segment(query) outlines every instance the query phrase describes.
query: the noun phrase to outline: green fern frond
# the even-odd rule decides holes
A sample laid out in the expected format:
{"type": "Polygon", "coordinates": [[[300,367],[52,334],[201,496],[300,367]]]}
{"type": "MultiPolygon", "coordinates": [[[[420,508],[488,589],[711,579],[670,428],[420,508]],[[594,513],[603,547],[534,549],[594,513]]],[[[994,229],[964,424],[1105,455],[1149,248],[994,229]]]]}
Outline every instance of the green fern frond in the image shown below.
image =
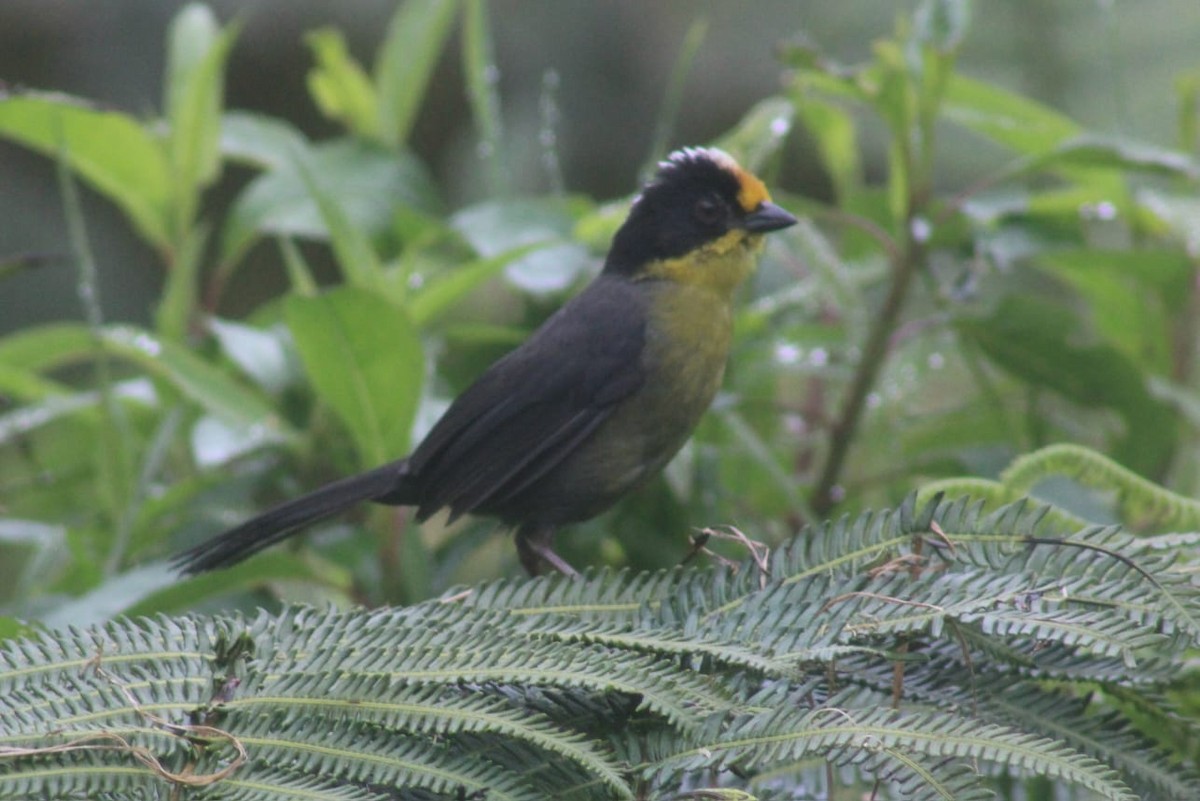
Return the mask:
{"type": "Polygon", "coordinates": [[[825,763],[888,787],[894,797],[961,801],[983,797],[992,771],[1045,775],[1108,799],[1199,797],[1196,775],[1139,721],[1174,721],[1186,742],[1200,741],[1200,732],[1169,700],[1200,637],[1200,602],[1184,557],[1200,535],[1136,538],[1113,526],[1061,530],[1046,507],[1024,501],[989,511],[972,499],[909,500],[900,507],[812,528],[774,553],[766,569],[749,559],[731,568],[665,571],[644,575],[598,570],[579,580],[500,581],[448,599],[394,609],[342,611],[289,608],[277,615],[114,621],[89,630],[49,632],[0,644],[0,797],[86,795],[117,798],[246,799],[379,797],[440,801],[486,792],[488,799],[671,797],[704,786],[771,796],[771,782],[825,763]]]}
{"type": "Polygon", "coordinates": [[[1060,778],[1114,801],[1140,801],[1115,770],[1059,742],[996,724],[984,724],[956,715],[930,712],[910,714],[887,709],[850,709],[838,707],[835,703],[815,710],[798,710],[787,706],[735,722],[721,742],[706,743],[668,758],[660,768],[681,772],[734,766],[751,769],[765,763],[789,762],[818,753],[836,761],[861,759],[864,751],[919,755],[939,759],[974,759],[1002,763],[1033,774],[1060,778]]]}
{"type": "Polygon", "coordinates": [[[1193,772],[1181,772],[1166,761],[1162,754],[1155,752],[1151,743],[1131,726],[1128,720],[1111,710],[1088,715],[1088,700],[1071,697],[1030,682],[1019,682],[1004,692],[989,692],[983,702],[989,712],[1025,730],[1046,733],[1117,769],[1142,797],[1200,798],[1200,778],[1193,772]]]}
{"type": "MultiPolygon", "coordinates": [[[[490,759],[485,753],[474,752],[455,741],[441,742],[427,738],[408,737],[389,730],[357,723],[332,727],[323,721],[307,721],[275,732],[269,730],[240,736],[243,744],[254,753],[255,763],[278,770],[288,770],[303,775],[327,777],[359,787],[403,787],[450,795],[461,789],[465,795],[484,793],[498,801],[536,801],[544,797],[521,778],[490,759]]],[[[629,798],[628,789],[623,781],[617,781],[608,797],[629,798]]]]}
{"type": "MultiPolygon", "coordinates": [[[[362,746],[365,731],[402,732],[422,735],[421,740],[440,740],[468,733],[486,732],[510,742],[520,742],[571,761],[619,791],[624,786],[619,767],[594,743],[578,733],[561,728],[546,717],[529,710],[517,710],[483,693],[464,694],[459,690],[403,688],[398,692],[385,681],[355,681],[329,683],[326,676],[296,676],[261,687],[246,687],[246,697],[225,702],[223,709],[239,716],[228,725],[236,723],[244,741],[261,745],[279,736],[291,738],[289,750],[321,754],[330,747],[333,734],[341,734],[337,721],[353,721],[356,734],[346,737],[345,750],[362,746]]],[[[349,761],[358,766],[366,761],[362,754],[349,761]]],[[[311,772],[326,775],[321,769],[311,772]]]]}
{"type": "Polygon", "coordinates": [[[1174,493],[1147,480],[1098,452],[1074,444],[1056,444],[1017,458],[1001,475],[1001,480],[1012,493],[1029,494],[1039,482],[1050,477],[1060,476],[1070,478],[1085,486],[1114,493],[1121,520],[1136,530],[1163,529],[1195,530],[1200,527],[1200,502],[1174,493]]]}
{"type": "MultiPolygon", "coordinates": [[[[197,799],[218,798],[222,801],[395,801],[396,796],[390,793],[373,791],[369,788],[335,779],[317,779],[302,773],[284,770],[263,769],[251,780],[241,779],[236,774],[221,782],[216,792],[201,792],[194,794],[197,799]]],[[[155,798],[166,798],[163,794],[155,798]]]]}

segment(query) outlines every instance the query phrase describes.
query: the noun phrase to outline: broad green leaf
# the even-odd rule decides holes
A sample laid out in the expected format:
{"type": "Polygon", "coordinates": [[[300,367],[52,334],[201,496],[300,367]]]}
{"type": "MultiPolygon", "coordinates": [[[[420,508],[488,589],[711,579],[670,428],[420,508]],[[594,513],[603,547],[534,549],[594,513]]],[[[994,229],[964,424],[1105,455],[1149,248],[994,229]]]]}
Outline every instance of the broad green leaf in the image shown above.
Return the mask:
{"type": "Polygon", "coordinates": [[[508,280],[525,291],[536,293],[550,293],[564,290],[592,266],[593,260],[585,248],[570,240],[571,229],[584,208],[584,203],[552,199],[520,199],[486,202],[461,210],[452,217],[451,224],[483,258],[493,258],[519,247],[536,244],[544,245],[509,265],[505,271],[508,280]]]}
{"type": "Polygon", "coordinates": [[[515,348],[528,339],[530,333],[528,329],[513,326],[497,325],[482,323],[453,323],[444,329],[443,334],[448,341],[476,346],[499,346],[507,348],[515,348]]]}
{"type": "Polygon", "coordinates": [[[1151,376],[1148,383],[1149,390],[1154,397],[1166,403],[1176,410],[1188,425],[1195,429],[1200,429],[1200,400],[1193,388],[1181,385],[1161,376],[1151,376]]]}
{"type": "Polygon", "coordinates": [[[179,577],[174,569],[163,563],[135,568],[108,578],[98,586],[69,602],[57,606],[50,612],[41,616],[39,622],[51,628],[63,628],[67,626],[86,626],[104,622],[120,614],[149,596],[179,583],[179,577]]]}
{"type": "Polygon", "coordinates": [[[4,553],[4,559],[0,559],[0,600],[20,602],[26,600],[50,581],[52,573],[59,572],[69,553],[66,547],[66,531],[64,527],[39,521],[9,518],[0,520],[0,553],[4,553]]]}
{"type": "Polygon", "coordinates": [[[146,331],[129,326],[112,326],[104,329],[104,343],[118,355],[140,364],[143,368],[167,381],[185,396],[228,424],[248,430],[262,431],[279,441],[289,436],[286,425],[269,405],[256,394],[232,380],[224,373],[203,360],[190,350],[176,343],[159,340],[146,331]]]}
{"type": "Polygon", "coordinates": [[[316,105],[325,116],[342,124],[352,133],[367,139],[379,139],[379,117],[374,87],[364,71],[348,52],[345,40],[340,31],[332,28],[323,28],[306,34],[305,40],[317,64],[307,73],[307,85],[316,105]]]}
{"type": "Polygon", "coordinates": [[[209,469],[221,466],[237,458],[269,445],[278,443],[278,439],[266,426],[254,426],[248,427],[231,425],[212,415],[206,415],[197,420],[190,433],[191,454],[196,465],[202,469],[209,469]]]}
{"type": "Polygon", "coordinates": [[[265,390],[273,394],[277,394],[294,382],[297,372],[288,351],[286,331],[279,328],[265,330],[243,323],[215,318],[209,319],[209,327],[219,343],[223,352],[241,369],[244,374],[265,390]]]}
{"type": "Polygon", "coordinates": [[[1080,135],[1064,142],[1049,152],[1037,157],[1033,166],[1044,168],[1056,166],[1109,169],[1156,174],[1173,178],[1182,178],[1193,181],[1200,179],[1200,164],[1187,154],[1134,141],[1088,135],[1080,135]]]}
{"type": "Polygon", "coordinates": [[[289,297],[285,304],[285,318],[306,370],[320,399],[332,408],[352,435],[364,466],[373,466],[406,453],[424,377],[424,359],[420,340],[404,312],[381,297],[358,287],[341,287],[316,297],[289,297]]]}
{"type": "Polygon", "coordinates": [[[814,140],[824,168],[828,173],[837,197],[844,200],[862,185],[863,171],[859,153],[859,144],[853,117],[848,111],[839,105],[816,97],[803,97],[795,106],[805,126],[814,140]]]}
{"type": "MultiPolygon", "coordinates": [[[[135,510],[126,554],[130,563],[139,563],[148,558],[158,558],[176,543],[195,537],[215,534],[214,527],[237,522],[241,505],[234,500],[241,486],[255,484],[262,475],[251,470],[239,471],[234,477],[229,470],[203,470],[184,475],[173,475],[170,482],[154,486],[152,491],[141,496],[135,510]]],[[[271,460],[263,458],[257,462],[265,471],[270,469],[271,460]]]]}
{"type": "Polygon", "coordinates": [[[343,209],[321,184],[321,179],[303,163],[297,163],[297,169],[307,192],[315,202],[322,221],[329,234],[329,241],[345,282],[350,285],[382,290],[384,286],[381,262],[367,234],[360,228],[354,225],[343,209]]]}
{"type": "Polygon", "coordinates": [[[87,327],[76,323],[53,323],[14,332],[0,340],[0,363],[15,369],[31,371],[48,371],[69,362],[81,361],[93,355],[94,344],[87,327]]]}
{"type": "MultiPolygon", "coordinates": [[[[255,590],[272,583],[292,581],[313,582],[314,570],[312,563],[280,548],[256,556],[253,560],[224,569],[187,577],[178,577],[170,584],[153,589],[133,601],[122,613],[129,617],[167,613],[180,613],[193,610],[205,600],[255,590]]],[[[353,590],[351,577],[345,572],[323,564],[320,577],[324,585],[343,595],[347,595],[353,590]]]]}
{"type": "Polygon", "coordinates": [[[731,154],[747,169],[753,172],[762,169],[777,152],[792,129],[796,113],[796,107],[790,100],[782,97],[770,97],[760,101],[746,113],[734,128],[718,140],[717,145],[731,154]]]}
{"type": "MultiPolygon", "coordinates": [[[[92,390],[72,394],[64,392],[57,392],[35,402],[29,402],[0,415],[0,445],[6,444],[62,417],[96,409],[102,401],[99,391],[92,390]]],[[[117,383],[112,388],[113,398],[153,406],[157,401],[153,385],[145,379],[134,379],[117,383]]]]}
{"type": "Polygon", "coordinates": [[[1054,149],[1067,140],[1083,133],[1079,125],[1063,114],[1037,102],[987,83],[957,74],[949,81],[942,111],[951,120],[1020,154],[1029,155],[1039,154],[1054,149]]]}
{"type": "Polygon", "coordinates": [[[235,263],[261,235],[277,235],[321,239],[330,239],[329,226],[316,199],[309,191],[296,164],[302,163],[320,186],[320,195],[329,205],[335,205],[348,225],[370,237],[381,236],[388,232],[395,210],[406,205],[432,211],[438,204],[432,182],[422,165],[411,155],[389,153],[374,146],[354,140],[340,140],[293,154],[286,165],[259,176],[246,187],[232,207],[221,234],[221,261],[235,263]]]}
{"type": "Polygon", "coordinates": [[[68,392],[68,388],[61,383],[47,379],[30,370],[15,367],[0,360],[0,395],[6,396],[10,402],[21,403],[30,403],[68,392]]]}
{"type": "MultiPolygon", "coordinates": [[[[229,424],[249,429],[260,426],[281,440],[290,435],[285,424],[263,400],[182,345],[162,340],[145,330],[131,326],[115,325],[101,329],[103,343],[114,356],[130,361],[173,386],[183,395],[229,424]]],[[[0,361],[18,368],[44,371],[95,359],[96,343],[88,329],[80,324],[55,324],[25,331],[0,340],[0,361]]]]}
{"type": "Polygon", "coordinates": [[[1155,222],[1156,227],[1163,227],[1189,248],[1195,243],[1200,241],[1200,199],[1192,192],[1170,193],[1144,188],[1137,193],[1137,211],[1155,222]]]}
{"type": "Polygon", "coordinates": [[[817,67],[798,70],[794,80],[794,88],[806,96],[811,92],[839,99],[869,103],[877,90],[873,73],[878,70],[865,70],[853,72],[835,64],[822,60],[817,67]]]}
{"type": "Polygon", "coordinates": [[[1131,170],[1196,175],[1196,163],[1174,152],[1094,137],[1063,114],[1020,95],[956,74],[949,81],[942,111],[949,119],[1026,157],[1011,164],[1005,171],[1006,177],[1015,177],[1035,170],[1050,169],[1115,201],[1125,194],[1124,180],[1111,170],[1131,170]]]}
{"type": "Polygon", "coordinates": [[[451,308],[465,296],[501,272],[514,261],[543,246],[537,243],[531,243],[505,252],[495,257],[478,260],[456,267],[424,283],[421,288],[410,295],[407,306],[415,325],[422,329],[431,321],[451,308]]]}
{"type": "Polygon", "coordinates": [[[1082,249],[1049,249],[1036,254],[1034,262],[1073,287],[1088,301],[1088,310],[1097,330],[1135,362],[1160,375],[1169,375],[1172,368],[1171,311],[1186,301],[1192,266],[1184,253],[1173,251],[1142,251],[1132,254],[1127,251],[1082,249]]]}
{"type": "Polygon", "coordinates": [[[51,158],[63,157],[74,172],[90,186],[119,206],[139,233],[154,246],[164,248],[170,244],[171,214],[173,193],[171,173],[163,148],[153,135],[134,118],[123,113],[96,108],[79,99],[59,94],[29,92],[20,94],[0,92],[0,135],[51,158]]]}
{"type": "Polygon", "coordinates": [[[1052,391],[1085,408],[1110,408],[1124,418],[1124,433],[1114,445],[1115,458],[1138,473],[1154,474],[1175,445],[1176,422],[1168,407],[1149,393],[1145,376],[1137,364],[1114,346],[1102,344],[1077,344],[1079,325],[1066,307],[1034,296],[1014,295],[1004,297],[989,317],[959,321],[957,330],[980,347],[993,361],[1032,387],[1052,391]]]}
{"type": "Polygon", "coordinates": [[[222,115],[220,138],[220,153],[227,159],[250,165],[263,170],[273,170],[287,167],[293,154],[304,152],[309,146],[303,134],[284,120],[264,115],[241,111],[230,111],[222,115]]]}
{"type": "Polygon", "coordinates": [[[616,232],[628,216],[631,199],[625,198],[600,205],[584,213],[576,222],[571,233],[572,239],[586,246],[593,252],[602,253],[607,251],[616,232]]]}
{"type": "Polygon", "coordinates": [[[175,195],[176,237],[182,236],[190,225],[199,203],[198,192],[216,179],[220,165],[219,143],[223,100],[224,68],[239,27],[233,24],[222,32],[211,10],[202,4],[193,3],[184,7],[176,16],[170,26],[164,106],[170,127],[168,145],[175,195]]]}
{"type": "Polygon", "coordinates": [[[448,37],[459,3],[455,0],[410,0],[400,6],[389,24],[386,36],[377,56],[374,75],[379,107],[379,134],[386,145],[396,148],[406,142],[423,99],[434,67],[448,37]]]}
{"type": "Polygon", "coordinates": [[[1109,182],[1109,190],[1092,182],[1081,184],[1070,184],[1048,188],[1029,195],[1021,217],[1044,230],[1055,230],[1073,237],[1078,235],[1081,221],[1092,209],[1107,205],[1116,208],[1118,216],[1126,214],[1129,205],[1124,191],[1112,192],[1111,187],[1119,185],[1121,181],[1120,177],[1112,176],[1117,180],[1109,182]]]}

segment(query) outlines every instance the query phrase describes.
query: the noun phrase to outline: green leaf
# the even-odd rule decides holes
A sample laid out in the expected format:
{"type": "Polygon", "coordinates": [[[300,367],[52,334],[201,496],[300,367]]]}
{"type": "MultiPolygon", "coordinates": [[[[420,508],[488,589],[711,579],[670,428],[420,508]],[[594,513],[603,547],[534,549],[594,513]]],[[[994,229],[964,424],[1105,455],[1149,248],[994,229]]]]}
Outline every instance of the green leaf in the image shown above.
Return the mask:
{"type": "MultiPolygon", "coordinates": [[[[311,583],[315,572],[309,561],[279,548],[254,557],[253,562],[244,562],[229,568],[184,578],[176,576],[172,583],[148,591],[130,603],[123,611],[123,615],[131,617],[164,613],[181,613],[195,608],[200,601],[252,591],[273,583],[302,581],[311,583]]],[[[348,597],[353,589],[349,575],[327,566],[320,574],[322,583],[348,597]]]]}
{"type": "Polygon", "coordinates": [[[823,165],[828,173],[837,197],[843,202],[858,190],[863,180],[863,170],[859,154],[859,146],[856,129],[852,114],[839,105],[813,96],[806,96],[799,99],[795,106],[806,128],[814,140],[823,165]]]}
{"type": "Polygon", "coordinates": [[[331,246],[345,282],[353,286],[383,289],[384,285],[381,262],[369,238],[362,229],[354,225],[341,206],[322,186],[316,174],[303,163],[299,161],[296,166],[307,193],[315,202],[322,221],[328,233],[331,246]]]}
{"type": "Polygon", "coordinates": [[[1036,170],[1051,169],[1115,201],[1124,196],[1125,186],[1121,176],[1112,174],[1116,170],[1142,172],[1195,179],[1200,173],[1200,164],[1183,153],[1133,142],[1090,134],[1065,115],[1019,95],[956,74],[949,81],[943,110],[948,118],[1028,158],[1010,165],[1005,172],[1013,177],[1036,170]]]}
{"type": "MultiPolygon", "coordinates": [[[[263,427],[279,442],[291,435],[286,425],[259,396],[234,381],[184,346],[159,339],[146,330],[131,326],[115,325],[101,328],[102,344],[115,356],[139,365],[150,374],[165,380],[183,395],[229,424],[247,429],[263,427]]],[[[0,361],[18,368],[45,371],[95,358],[97,344],[86,326],[73,324],[56,324],[27,330],[0,340],[0,361]]]]}
{"type": "Polygon", "coordinates": [[[1081,135],[1064,142],[1048,153],[1036,158],[1035,165],[1040,168],[1056,166],[1108,169],[1154,174],[1172,178],[1182,178],[1193,181],[1200,179],[1200,164],[1186,153],[1129,140],[1091,135],[1081,135]]]}
{"type": "Polygon", "coordinates": [[[1189,247],[1194,242],[1200,241],[1200,199],[1190,192],[1170,193],[1145,188],[1138,192],[1137,198],[1138,208],[1151,219],[1156,227],[1161,226],[1171,233],[1179,241],[1189,247]]]}
{"type": "Polygon", "coordinates": [[[226,465],[233,460],[267,446],[278,443],[279,438],[265,426],[242,426],[232,425],[212,415],[206,415],[197,420],[191,431],[190,438],[191,454],[196,465],[202,469],[209,469],[226,465]]]}
{"type": "Polygon", "coordinates": [[[511,249],[491,258],[482,259],[458,266],[426,282],[409,296],[407,307],[415,325],[422,329],[430,322],[453,307],[468,294],[504,270],[515,261],[545,245],[539,243],[532,243],[511,249]]]}
{"type": "Polygon", "coordinates": [[[425,365],[420,341],[404,312],[381,297],[356,287],[342,287],[316,297],[288,297],[285,306],[285,318],[305,368],[319,397],[333,409],[352,435],[364,466],[373,466],[403,455],[408,449],[409,437],[421,392],[425,365]]]}
{"type": "Polygon", "coordinates": [[[262,175],[250,183],[234,203],[221,234],[221,261],[235,263],[261,235],[278,235],[326,240],[330,238],[330,224],[317,198],[310,192],[298,165],[302,164],[319,186],[318,197],[324,201],[326,209],[336,206],[335,218],[370,238],[388,233],[396,209],[409,206],[432,211],[438,204],[432,182],[422,165],[411,155],[389,153],[369,144],[353,140],[340,140],[291,154],[287,164],[262,175]]]}
{"type": "Polygon", "coordinates": [[[59,94],[26,92],[18,94],[0,92],[0,135],[51,158],[64,157],[69,166],[83,181],[118,205],[138,232],[155,247],[167,248],[171,239],[171,212],[174,193],[168,160],[160,144],[134,117],[118,112],[99,109],[82,100],[59,94]]]}
{"type": "MultiPolygon", "coordinates": [[[[101,393],[95,390],[71,394],[57,390],[36,401],[26,403],[9,412],[0,414],[0,444],[7,444],[61,418],[96,409],[103,401],[101,393]]],[[[153,406],[157,401],[152,384],[144,379],[134,379],[114,384],[111,389],[113,398],[153,406]]]]}
{"type": "Polygon", "coordinates": [[[146,370],[165,379],[184,395],[229,424],[245,428],[264,428],[276,437],[283,437],[286,432],[285,426],[271,407],[246,388],[234,382],[222,372],[201,359],[190,350],[176,343],[159,340],[148,332],[129,326],[109,326],[104,331],[104,344],[117,355],[140,364],[146,370]]]}
{"type": "Polygon", "coordinates": [[[340,31],[332,28],[323,28],[306,34],[305,41],[313,54],[316,64],[308,73],[307,80],[309,91],[319,109],[326,117],[339,122],[356,135],[369,139],[379,139],[379,117],[374,87],[364,71],[348,52],[345,40],[340,31]]]}
{"type": "Polygon", "coordinates": [[[86,359],[92,355],[93,341],[86,327],[76,323],[54,323],[20,330],[0,339],[0,363],[16,369],[28,371],[49,371],[65,363],[86,359]]]}
{"type": "Polygon", "coordinates": [[[304,152],[310,146],[302,133],[282,119],[244,111],[229,111],[221,116],[220,143],[221,154],[226,158],[266,170],[283,168],[289,166],[291,154],[304,152]]]}
{"type": "Polygon", "coordinates": [[[290,237],[278,237],[277,241],[291,285],[292,292],[300,296],[310,297],[318,294],[319,288],[303,255],[290,237]]]}
{"type": "MultiPolygon", "coordinates": [[[[65,527],[32,520],[12,519],[0,519],[0,551],[4,556],[0,563],[0,600],[24,602],[51,582],[53,573],[61,572],[61,567],[68,555],[66,532],[65,527]]],[[[5,637],[0,631],[0,640],[5,637]]]]}
{"type": "Polygon", "coordinates": [[[753,172],[761,170],[776,154],[792,129],[796,114],[795,104],[789,99],[781,97],[770,97],[760,101],[744,115],[735,128],[720,138],[716,144],[731,154],[744,166],[753,172]]]}
{"type": "Polygon", "coordinates": [[[395,148],[406,142],[428,86],[430,76],[449,34],[458,6],[457,0],[411,0],[400,6],[390,22],[386,36],[378,54],[374,74],[379,107],[379,134],[385,144],[395,148]]]}
{"type": "Polygon", "coordinates": [[[1063,305],[1030,296],[1012,295],[1004,297],[989,317],[959,321],[958,331],[979,346],[996,363],[1033,387],[1048,389],[1085,408],[1110,408],[1122,416],[1126,429],[1114,446],[1117,460],[1141,474],[1154,474],[1174,447],[1176,422],[1168,407],[1149,393],[1144,376],[1137,365],[1112,345],[1076,344],[1078,325],[1063,305]]]}
{"type": "Polygon", "coordinates": [[[1172,369],[1171,311],[1187,297],[1187,288],[1192,272],[1191,264],[1185,253],[1169,250],[1131,252],[1115,250],[1075,249],[1042,250],[1034,255],[1033,262],[1070,285],[1087,300],[1088,315],[1096,329],[1133,362],[1161,375],[1169,375],[1172,369]]]}
{"type": "Polygon", "coordinates": [[[0,394],[6,395],[10,402],[29,403],[38,401],[67,392],[67,388],[61,383],[46,379],[32,371],[15,367],[0,361],[0,394]]]}
{"type": "Polygon", "coordinates": [[[209,327],[219,343],[223,352],[252,380],[266,391],[276,395],[294,382],[297,372],[288,352],[286,331],[278,328],[265,330],[242,323],[214,318],[209,319],[209,327]]]}
{"type": "Polygon", "coordinates": [[[198,192],[217,178],[220,165],[219,143],[223,100],[224,68],[238,30],[236,23],[222,32],[211,10],[202,4],[193,3],[184,7],[176,16],[170,26],[164,107],[170,127],[168,145],[175,196],[175,238],[183,236],[190,226],[199,204],[198,192]]]}
{"type": "Polygon", "coordinates": [[[98,624],[115,617],[148,596],[179,583],[179,578],[174,569],[161,563],[137,568],[112,576],[93,589],[69,602],[60,605],[40,617],[40,622],[51,628],[63,628],[67,626],[85,626],[98,624]]]}
{"type": "Polygon", "coordinates": [[[1043,153],[1082,133],[1081,128],[1070,118],[1047,106],[996,86],[955,74],[949,81],[942,110],[949,119],[1018,153],[1028,155],[1043,153]]]}
{"type": "Polygon", "coordinates": [[[469,243],[475,251],[485,258],[495,258],[518,247],[544,244],[508,266],[505,272],[508,280],[525,291],[544,294],[564,290],[593,265],[593,261],[586,249],[569,239],[575,220],[582,214],[584,203],[552,199],[523,199],[486,202],[461,210],[452,217],[451,224],[469,243]]]}

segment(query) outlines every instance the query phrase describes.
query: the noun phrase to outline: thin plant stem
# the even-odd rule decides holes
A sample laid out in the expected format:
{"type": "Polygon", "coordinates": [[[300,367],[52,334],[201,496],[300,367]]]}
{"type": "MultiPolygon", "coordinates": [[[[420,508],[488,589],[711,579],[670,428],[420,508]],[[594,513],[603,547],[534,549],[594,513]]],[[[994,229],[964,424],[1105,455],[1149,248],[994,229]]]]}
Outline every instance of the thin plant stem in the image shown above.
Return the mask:
{"type": "Polygon", "coordinates": [[[98,270],[88,237],[78,190],[71,173],[68,147],[64,133],[60,135],[56,174],[59,190],[62,197],[69,243],[77,266],[77,291],[86,323],[95,347],[94,366],[104,421],[100,436],[104,444],[104,459],[114,473],[110,487],[113,517],[116,527],[108,556],[105,561],[105,572],[110,575],[119,569],[121,557],[130,535],[131,518],[124,512],[124,505],[130,494],[133,471],[133,460],[130,452],[131,434],[126,416],[116,397],[111,359],[104,333],[104,318],[100,299],[98,270]]]}
{"type": "Polygon", "coordinates": [[[892,335],[896,329],[911,286],[925,257],[924,247],[910,232],[905,238],[905,246],[892,260],[893,279],[882,307],[869,332],[861,359],[858,365],[841,412],[831,427],[830,448],[812,495],[811,507],[817,519],[826,517],[839,500],[837,488],[850,447],[854,440],[870,393],[886,360],[892,335]]]}

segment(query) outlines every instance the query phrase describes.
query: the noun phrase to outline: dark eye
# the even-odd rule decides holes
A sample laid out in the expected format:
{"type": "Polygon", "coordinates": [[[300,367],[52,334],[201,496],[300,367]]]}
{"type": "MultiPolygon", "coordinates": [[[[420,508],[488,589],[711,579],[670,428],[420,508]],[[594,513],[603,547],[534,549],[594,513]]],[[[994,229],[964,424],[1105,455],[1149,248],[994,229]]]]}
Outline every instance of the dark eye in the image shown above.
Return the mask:
{"type": "Polygon", "coordinates": [[[693,209],[693,213],[697,221],[704,225],[709,226],[714,225],[722,219],[724,211],[722,205],[718,199],[711,197],[703,197],[697,201],[693,209]]]}

